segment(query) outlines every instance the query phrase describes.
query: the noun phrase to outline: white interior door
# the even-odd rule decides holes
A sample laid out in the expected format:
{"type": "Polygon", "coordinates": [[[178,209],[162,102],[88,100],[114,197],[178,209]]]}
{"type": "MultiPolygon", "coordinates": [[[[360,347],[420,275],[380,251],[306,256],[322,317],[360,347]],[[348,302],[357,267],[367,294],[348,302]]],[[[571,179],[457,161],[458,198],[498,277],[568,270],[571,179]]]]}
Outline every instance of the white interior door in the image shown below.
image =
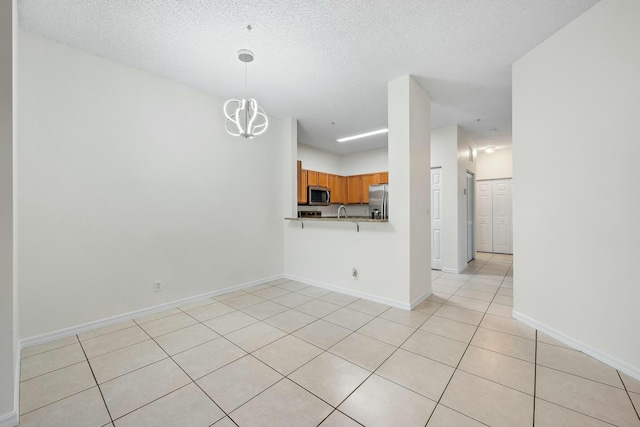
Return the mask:
{"type": "Polygon", "coordinates": [[[442,266],[442,229],[443,225],[442,208],[442,168],[433,168],[431,171],[431,208],[432,214],[431,223],[432,233],[431,237],[432,245],[432,256],[431,269],[441,270],[442,266]]]}
{"type": "Polygon", "coordinates": [[[493,183],[490,181],[478,181],[477,186],[477,236],[476,247],[478,251],[487,252],[493,252],[493,183]]]}
{"type": "Polygon", "coordinates": [[[475,243],[474,240],[474,212],[475,208],[474,199],[475,201],[474,192],[474,175],[468,172],[467,171],[466,180],[466,191],[467,213],[467,220],[466,224],[467,228],[467,252],[466,261],[469,262],[473,260],[475,251],[474,248],[475,243]]]}
{"type": "Polygon", "coordinates": [[[493,252],[510,254],[512,253],[511,222],[511,180],[496,180],[493,184],[493,252]]]}

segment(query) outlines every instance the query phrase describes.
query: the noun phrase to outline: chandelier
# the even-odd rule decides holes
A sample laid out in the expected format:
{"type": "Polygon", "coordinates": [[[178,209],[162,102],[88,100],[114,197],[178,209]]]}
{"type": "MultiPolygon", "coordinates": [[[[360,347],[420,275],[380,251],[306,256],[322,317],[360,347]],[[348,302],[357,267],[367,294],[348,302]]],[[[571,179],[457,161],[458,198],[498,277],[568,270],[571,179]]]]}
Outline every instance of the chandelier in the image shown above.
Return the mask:
{"type": "MultiPolygon", "coordinates": [[[[223,109],[226,118],[225,127],[228,133],[233,136],[241,136],[245,138],[251,138],[260,135],[266,131],[268,126],[268,119],[263,109],[258,104],[254,98],[244,99],[231,99],[225,102],[223,109]]],[[[238,51],[238,57],[240,61],[245,63],[245,93],[247,85],[247,63],[252,62],[254,58],[253,52],[243,49],[238,51]]]]}

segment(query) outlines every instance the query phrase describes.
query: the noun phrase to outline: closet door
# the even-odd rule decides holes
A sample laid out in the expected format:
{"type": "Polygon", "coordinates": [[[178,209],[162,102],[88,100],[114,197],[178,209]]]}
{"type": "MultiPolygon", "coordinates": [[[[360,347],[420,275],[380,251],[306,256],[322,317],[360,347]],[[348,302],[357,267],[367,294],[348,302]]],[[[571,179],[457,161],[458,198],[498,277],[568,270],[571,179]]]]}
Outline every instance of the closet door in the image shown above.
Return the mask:
{"type": "Polygon", "coordinates": [[[511,218],[511,180],[498,180],[493,182],[493,252],[499,253],[512,254],[511,218]]]}
{"type": "Polygon", "coordinates": [[[476,247],[478,251],[487,252],[493,252],[493,212],[492,208],[493,204],[493,186],[492,181],[477,181],[477,201],[476,205],[477,211],[477,236],[476,247]]]}

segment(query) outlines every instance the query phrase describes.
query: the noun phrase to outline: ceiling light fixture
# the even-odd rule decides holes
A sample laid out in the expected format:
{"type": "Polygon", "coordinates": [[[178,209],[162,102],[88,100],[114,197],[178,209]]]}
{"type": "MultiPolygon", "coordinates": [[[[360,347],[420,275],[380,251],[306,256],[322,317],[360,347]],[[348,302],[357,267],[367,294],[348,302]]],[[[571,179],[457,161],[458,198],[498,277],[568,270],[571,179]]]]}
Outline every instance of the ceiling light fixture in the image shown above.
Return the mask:
{"type": "Polygon", "coordinates": [[[489,146],[484,149],[485,153],[491,153],[495,152],[496,149],[495,146],[489,146]]]}
{"type": "MultiPolygon", "coordinates": [[[[245,138],[252,138],[266,132],[268,125],[268,119],[263,109],[259,107],[257,102],[254,98],[244,99],[231,99],[225,102],[223,108],[226,119],[225,126],[228,133],[233,136],[241,136],[245,138]]],[[[238,57],[240,61],[245,63],[245,94],[247,90],[247,63],[252,62],[254,58],[253,52],[245,49],[238,50],[238,57]]],[[[250,30],[250,26],[246,27],[250,30]]]]}
{"type": "Polygon", "coordinates": [[[343,138],[337,139],[337,142],[345,142],[366,137],[380,134],[389,132],[387,128],[383,128],[385,129],[380,129],[378,130],[365,133],[352,136],[343,138]]]}

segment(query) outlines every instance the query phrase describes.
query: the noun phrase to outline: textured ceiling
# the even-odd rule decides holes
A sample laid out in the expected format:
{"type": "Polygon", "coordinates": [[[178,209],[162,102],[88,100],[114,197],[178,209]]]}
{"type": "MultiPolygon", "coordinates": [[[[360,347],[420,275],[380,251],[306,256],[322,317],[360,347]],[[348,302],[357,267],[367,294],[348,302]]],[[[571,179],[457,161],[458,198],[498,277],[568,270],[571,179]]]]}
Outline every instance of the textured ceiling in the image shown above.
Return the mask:
{"type": "Polygon", "coordinates": [[[387,81],[411,73],[432,97],[432,128],[458,124],[467,131],[478,145],[509,145],[511,141],[511,64],[573,19],[594,5],[598,0],[286,0],[273,1],[219,0],[18,0],[21,27],[63,43],[203,90],[223,98],[256,97],[268,114],[280,117],[294,116],[299,120],[299,141],[341,154],[386,146],[386,135],[349,143],[336,143],[336,138],[387,127],[387,81]],[[245,47],[255,52],[255,61],[248,66],[248,95],[244,90],[244,65],[237,60],[236,51],[245,47]]]}

